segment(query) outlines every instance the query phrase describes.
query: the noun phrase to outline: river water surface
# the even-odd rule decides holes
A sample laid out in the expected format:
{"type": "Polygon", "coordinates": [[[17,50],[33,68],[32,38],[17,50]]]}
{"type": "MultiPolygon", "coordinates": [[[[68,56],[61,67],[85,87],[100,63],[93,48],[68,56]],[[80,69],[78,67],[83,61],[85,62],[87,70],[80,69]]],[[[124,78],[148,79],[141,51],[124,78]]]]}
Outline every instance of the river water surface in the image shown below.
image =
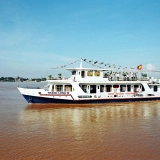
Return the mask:
{"type": "Polygon", "coordinates": [[[46,83],[27,82],[20,83],[14,82],[10,83],[0,82],[0,159],[3,160],[22,160],[37,160],[41,159],[66,160],[160,160],[160,101],[127,103],[116,103],[99,105],[48,105],[40,105],[36,104],[32,105],[28,105],[17,89],[17,85],[24,86],[42,86],[46,83]]]}

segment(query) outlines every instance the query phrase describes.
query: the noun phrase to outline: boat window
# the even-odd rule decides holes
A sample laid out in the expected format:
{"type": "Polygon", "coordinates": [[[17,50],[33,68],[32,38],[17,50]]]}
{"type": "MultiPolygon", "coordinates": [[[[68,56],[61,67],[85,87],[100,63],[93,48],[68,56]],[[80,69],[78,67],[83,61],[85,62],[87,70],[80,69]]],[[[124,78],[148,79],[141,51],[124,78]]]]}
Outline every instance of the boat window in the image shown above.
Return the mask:
{"type": "Polygon", "coordinates": [[[56,91],[63,91],[63,85],[56,85],[56,91]]]}
{"type": "Polygon", "coordinates": [[[92,98],[92,96],[90,95],[79,95],[78,98],[92,98]]]}
{"type": "Polygon", "coordinates": [[[93,76],[93,71],[88,71],[87,74],[87,76],[93,76]]]}
{"type": "Polygon", "coordinates": [[[144,90],[145,92],[145,89],[143,85],[141,87],[143,92],[144,90]]]}
{"type": "Polygon", "coordinates": [[[44,90],[47,91],[49,90],[50,84],[49,86],[48,84],[44,86],[44,90]]]}
{"type": "Polygon", "coordinates": [[[72,71],[72,75],[76,75],[76,71],[72,71]]]}
{"type": "Polygon", "coordinates": [[[52,91],[54,91],[54,85],[52,85],[52,91]]]}
{"type": "Polygon", "coordinates": [[[72,85],[65,85],[65,91],[67,92],[71,92],[72,90],[72,85]]]}
{"type": "Polygon", "coordinates": [[[139,87],[138,85],[134,85],[134,92],[137,92],[139,87]]]}
{"type": "Polygon", "coordinates": [[[85,78],[85,71],[82,71],[82,78],[85,78]]]}
{"type": "Polygon", "coordinates": [[[104,92],[104,85],[100,85],[100,92],[104,92]]]}
{"type": "Polygon", "coordinates": [[[125,92],[126,90],[126,85],[120,85],[120,92],[125,92]]]}
{"type": "Polygon", "coordinates": [[[82,85],[82,89],[86,94],[87,90],[87,85],[82,85]]]}
{"type": "Polygon", "coordinates": [[[100,76],[100,72],[99,71],[95,71],[94,76],[100,76]]]}
{"type": "Polygon", "coordinates": [[[119,88],[119,85],[113,85],[113,88],[119,88]]]}
{"type": "Polygon", "coordinates": [[[154,86],[153,90],[154,88],[154,92],[155,92],[159,91],[157,90],[157,86],[154,86]]]}
{"type": "Polygon", "coordinates": [[[127,85],[127,92],[131,92],[131,85],[127,85]]]}
{"type": "Polygon", "coordinates": [[[110,85],[106,85],[106,92],[111,92],[112,90],[112,86],[110,85]]]}
{"type": "Polygon", "coordinates": [[[90,85],[90,93],[96,93],[96,85],[90,85]]]}

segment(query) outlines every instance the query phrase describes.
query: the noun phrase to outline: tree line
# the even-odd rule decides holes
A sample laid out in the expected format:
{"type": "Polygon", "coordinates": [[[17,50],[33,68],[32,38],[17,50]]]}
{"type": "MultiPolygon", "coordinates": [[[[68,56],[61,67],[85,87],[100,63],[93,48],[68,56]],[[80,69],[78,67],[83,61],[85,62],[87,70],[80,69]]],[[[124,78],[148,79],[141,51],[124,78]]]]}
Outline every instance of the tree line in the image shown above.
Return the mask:
{"type": "Polygon", "coordinates": [[[28,79],[30,78],[26,78],[20,77],[19,76],[15,78],[13,77],[2,77],[0,78],[0,82],[18,82],[31,81],[41,82],[42,81],[46,81],[46,78],[32,78],[28,79]]]}

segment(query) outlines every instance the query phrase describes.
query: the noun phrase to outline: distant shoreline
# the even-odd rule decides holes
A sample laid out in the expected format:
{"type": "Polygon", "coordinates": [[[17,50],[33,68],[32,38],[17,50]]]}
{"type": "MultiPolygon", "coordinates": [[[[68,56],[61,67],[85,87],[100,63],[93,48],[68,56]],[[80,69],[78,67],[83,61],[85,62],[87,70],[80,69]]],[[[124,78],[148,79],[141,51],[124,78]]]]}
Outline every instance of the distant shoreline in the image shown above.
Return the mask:
{"type": "Polygon", "coordinates": [[[20,77],[19,76],[15,78],[13,77],[2,77],[0,78],[0,82],[43,82],[47,80],[47,78],[32,78],[28,79],[30,78],[26,78],[20,77]]]}
{"type": "Polygon", "coordinates": [[[46,81],[0,81],[1,82],[48,82],[46,81]]]}

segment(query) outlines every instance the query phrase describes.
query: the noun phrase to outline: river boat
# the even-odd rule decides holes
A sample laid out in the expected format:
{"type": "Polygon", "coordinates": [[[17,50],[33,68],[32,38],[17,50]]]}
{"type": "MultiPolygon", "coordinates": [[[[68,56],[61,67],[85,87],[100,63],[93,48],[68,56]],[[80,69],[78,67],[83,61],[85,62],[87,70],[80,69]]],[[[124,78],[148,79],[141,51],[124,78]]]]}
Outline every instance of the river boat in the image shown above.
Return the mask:
{"type": "Polygon", "coordinates": [[[55,80],[47,80],[48,84],[42,88],[18,87],[18,89],[28,103],[41,103],[64,104],[78,104],[99,103],[125,102],[145,101],[160,100],[160,80],[156,78],[156,80],[148,78],[138,78],[134,76],[122,75],[120,76],[118,72],[112,73],[111,69],[97,68],[82,68],[82,59],[79,66],[81,67],[75,68],[67,68],[66,70],[70,71],[72,75],[68,78],[59,78],[55,80]],[[112,76],[113,73],[116,76],[112,76]]]}

